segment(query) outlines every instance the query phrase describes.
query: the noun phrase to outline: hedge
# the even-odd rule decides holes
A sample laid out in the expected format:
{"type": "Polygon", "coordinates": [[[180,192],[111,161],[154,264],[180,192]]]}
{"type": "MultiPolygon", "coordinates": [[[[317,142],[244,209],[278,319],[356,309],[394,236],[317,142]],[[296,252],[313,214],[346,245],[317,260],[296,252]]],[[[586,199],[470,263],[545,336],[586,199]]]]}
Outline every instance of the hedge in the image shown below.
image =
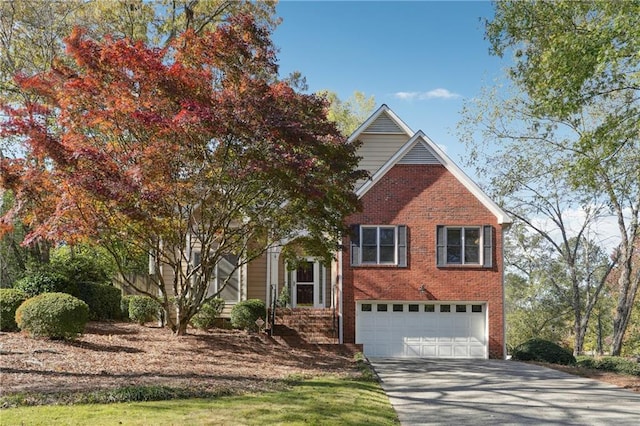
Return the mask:
{"type": "Polygon", "coordinates": [[[577,360],[577,364],[582,367],[625,374],[631,375],[640,376],[640,362],[622,357],[608,356],[597,358],[586,356],[579,356],[577,360]]]}
{"type": "Polygon", "coordinates": [[[120,310],[121,297],[121,290],[111,285],[106,284],[88,283],[80,285],[79,298],[89,305],[91,320],[112,320],[121,318],[120,310]]]}
{"type": "Polygon", "coordinates": [[[129,319],[142,325],[148,322],[159,319],[162,307],[158,301],[148,296],[136,295],[129,297],[129,319]]]}
{"type": "Polygon", "coordinates": [[[55,293],[44,293],[27,300],[18,307],[15,318],[18,326],[21,330],[25,331],[34,337],[48,337],[54,339],[71,339],[83,332],[89,317],[89,309],[86,303],[75,297],[65,293],[53,292],[55,293]]]}
{"type": "Polygon", "coordinates": [[[255,322],[259,318],[265,319],[266,313],[266,307],[264,301],[257,299],[249,299],[238,303],[231,309],[230,320],[232,327],[239,329],[244,329],[250,331],[257,331],[258,327],[255,322]]]}
{"type": "Polygon", "coordinates": [[[14,283],[13,288],[17,289],[23,292],[29,297],[33,297],[43,293],[47,293],[58,292],[70,294],[76,296],[78,295],[78,287],[76,283],[69,280],[65,275],[55,271],[46,269],[42,269],[31,273],[14,283]]]}
{"type": "Polygon", "coordinates": [[[570,351],[552,342],[541,339],[533,338],[519,345],[513,350],[512,359],[523,361],[534,361],[568,365],[576,363],[576,359],[570,351]]]}
{"type": "Polygon", "coordinates": [[[193,316],[191,320],[191,324],[198,329],[206,330],[214,327],[216,320],[220,317],[225,305],[225,301],[220,298],[215,298],[204,303],[196,315],[193,316]]]}
{"type": "Polygon", "coordinates": [[[17,289],[9,288],[0,288],[0,331],[18,331],[18,326],[15,320],[16,309],[29,297],[25,293],[17,289]]]}

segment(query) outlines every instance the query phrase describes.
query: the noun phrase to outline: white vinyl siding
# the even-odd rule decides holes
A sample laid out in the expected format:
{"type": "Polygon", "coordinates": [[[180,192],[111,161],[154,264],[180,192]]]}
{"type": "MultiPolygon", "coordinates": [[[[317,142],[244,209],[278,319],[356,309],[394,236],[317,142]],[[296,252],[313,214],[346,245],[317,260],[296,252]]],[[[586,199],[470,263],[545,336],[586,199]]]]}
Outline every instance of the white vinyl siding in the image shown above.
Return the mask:
{"type": "MultiPolygon", "coordinates": [[[[407,142],[409,136],[402,134],[374,134],[364,133],[359,138],[362,144],[357,151],[357,155],[361,157],[358,168],[365,170],[372,176],[407,142]]],[[[356,186],[356,188],[360,187],[366,180],[360,180],[356,186]]]]}

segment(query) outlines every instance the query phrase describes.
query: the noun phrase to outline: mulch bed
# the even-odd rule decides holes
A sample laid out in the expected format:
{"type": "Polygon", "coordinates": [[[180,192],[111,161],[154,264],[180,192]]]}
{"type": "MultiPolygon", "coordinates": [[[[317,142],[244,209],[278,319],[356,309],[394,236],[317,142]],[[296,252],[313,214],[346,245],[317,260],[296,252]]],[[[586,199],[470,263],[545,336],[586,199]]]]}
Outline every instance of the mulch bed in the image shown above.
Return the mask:
{"type": "Polygon", "coordinates": [[[19,393],[69,393],[138,385],[158,385],[195,388],[213,392],[221,391],[236,392],[270,390],[277,383],[294,376],[303,377],[329,374],[348,377],[358,375],[353,350],[341,345],[292,347],[280,340],[261,334],[252,334],[229,330],[216,330],[209,332],[190,329],[187,336],[175,337],[169,329],[128,323],[93,322],[88,324],[83,335],[73,341],[57,341],[30,338],[23,333],[0,333],[0,395],[19,393]]]}

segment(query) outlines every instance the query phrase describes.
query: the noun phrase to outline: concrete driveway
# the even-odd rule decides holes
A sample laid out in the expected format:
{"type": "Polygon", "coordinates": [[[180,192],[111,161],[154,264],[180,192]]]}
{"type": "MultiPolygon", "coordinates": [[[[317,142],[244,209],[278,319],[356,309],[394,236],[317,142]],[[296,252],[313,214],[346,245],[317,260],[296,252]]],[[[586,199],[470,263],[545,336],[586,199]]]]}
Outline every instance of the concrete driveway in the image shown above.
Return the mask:
{"type": "Polygon", "coordinates": [[[514,361],[485,360],[370,359],[371,363],[381,380],[382,386],[398,415],[402,425],[435,424],[461,425],[548,424],[577,425],[640,425],[640,394],[593,380],[578,377],[542,367],[514,361]]]}

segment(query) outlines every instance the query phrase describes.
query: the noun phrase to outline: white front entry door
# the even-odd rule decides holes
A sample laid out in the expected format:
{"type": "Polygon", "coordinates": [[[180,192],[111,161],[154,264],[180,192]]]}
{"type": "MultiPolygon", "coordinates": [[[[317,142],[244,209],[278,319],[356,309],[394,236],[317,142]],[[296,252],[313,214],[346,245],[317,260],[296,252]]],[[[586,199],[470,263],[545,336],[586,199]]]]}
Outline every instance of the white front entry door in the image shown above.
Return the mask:
{"type": "Polygon", "coordinates": [[[452,302],[440,302],[434,303],[410,302],[367,301],[356,303],[356,343],[363,344],[364,355],[371,357],[434,358],[488,358],[487,320],[486,303],[452,302]]]}

